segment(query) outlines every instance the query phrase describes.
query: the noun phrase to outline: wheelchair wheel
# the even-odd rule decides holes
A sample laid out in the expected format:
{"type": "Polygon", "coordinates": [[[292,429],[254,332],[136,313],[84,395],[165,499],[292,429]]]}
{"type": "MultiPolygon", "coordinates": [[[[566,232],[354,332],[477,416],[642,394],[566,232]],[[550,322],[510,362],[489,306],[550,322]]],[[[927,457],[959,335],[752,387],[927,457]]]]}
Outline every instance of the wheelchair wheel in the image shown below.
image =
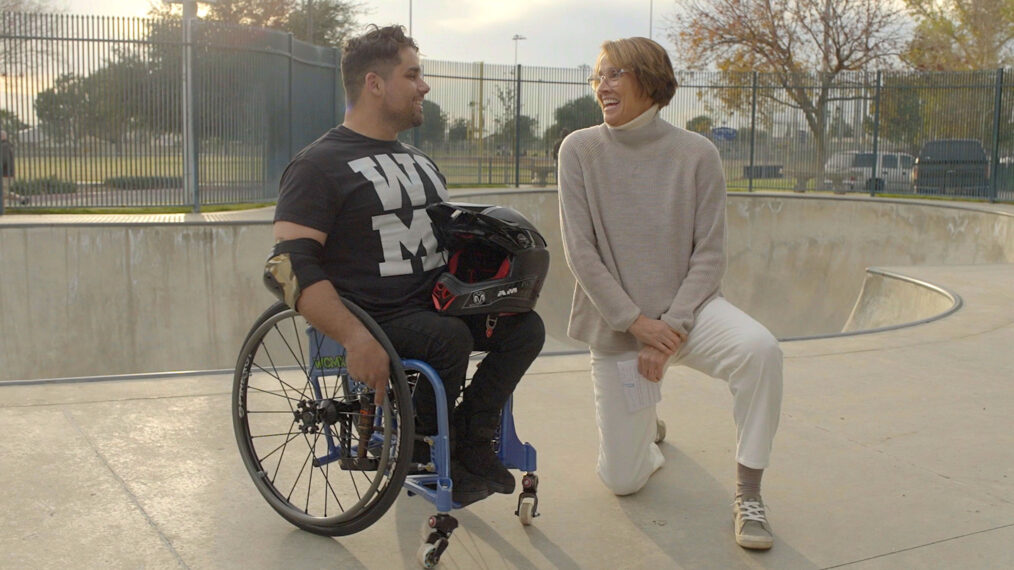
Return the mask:
{"type": "Polygon", "coordinates": [[[303,317],[279,301],[260,316],[240,352],[235,371],[232,404],[234,428],[240,454],[259,492],[282,517],[303,530],[329,536],[349,535],[366,528],[382,516],[398,496],[410,465],[414,427],[411,397],[399,359],[378,325],[356,306],[345,303],[383,345],[391,357],[391,375],[384,405],[372,405],[373,392],[349,377],[344,367],[344,348],[313,329],[303,317]]]}

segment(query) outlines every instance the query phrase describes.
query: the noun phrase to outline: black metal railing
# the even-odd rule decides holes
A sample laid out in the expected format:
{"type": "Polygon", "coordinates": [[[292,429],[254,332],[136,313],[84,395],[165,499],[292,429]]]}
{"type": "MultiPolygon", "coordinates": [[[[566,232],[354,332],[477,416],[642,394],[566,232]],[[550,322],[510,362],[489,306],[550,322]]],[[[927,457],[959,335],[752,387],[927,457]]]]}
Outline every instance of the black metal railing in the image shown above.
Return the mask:
{"type": "MultiPolygon", "coordinates": [[[[201,205],[274,201],[281,172],[294,153],[341,120],[344,107],[337,50],[303,43],[282,32],[195,20],[191,37],[191,88],[184,89],[186,48],[179,20],[3,13],[1,22],[0,121],[14,155],[12,176],[4,178],[5,189],[15,192],[4,204],[9,207],[189,206],[199,211],[201,205]],[[183,178],[189,159],[196,175],[191,189],[183,178]],[[193,122],[190,156],[184,139],[186,121],[193,122]]],[[[793,190],[904,194],[927,193],[995,201],[1014,201],[1014,80],[1002,70],[965,72],[846,72],[832,76],[680,71],[677,94],[661,115],[666,121],[710,137],[721,153],[730,190],[793,190]],[[981,149],[975,177],[951,177],[943,186],[920,183],[915,163],[927,142],[964,139],[981,149]]],[[[555,146],[567,132],[601,123],[601,114],[587,79],[591,66],[563,68],[424,60],[425,77],[432,89],[424,104],[425,124],[400,136],[432,156],[452,185],[551,185],[556,183],[555,146]]]]}

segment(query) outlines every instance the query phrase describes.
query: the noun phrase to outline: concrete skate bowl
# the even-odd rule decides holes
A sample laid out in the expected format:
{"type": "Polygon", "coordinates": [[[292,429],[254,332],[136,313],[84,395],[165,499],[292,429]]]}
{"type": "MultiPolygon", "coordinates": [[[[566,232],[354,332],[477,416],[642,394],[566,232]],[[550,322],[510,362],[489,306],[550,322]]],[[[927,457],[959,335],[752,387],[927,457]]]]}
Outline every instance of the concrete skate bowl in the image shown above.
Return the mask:
{"type": "MultiPolygon", "coordinates": [[[[1014,216],[989,208],[914,201],[773,194],[733,194],[729,196],[727,211],[728,268],[722,287],[728,299],[766,325],[781,340],[797,340],[863,333],[919,324],[945,316],[961,307],[960,297],[942,287],[913,279],[898,271],[881,269],[876,266],[952,265],[1014,263],[1014,216]]],[[[546,233],[554,259],[539,310],[547,322],[552,337],[546,348],[579,347],[565,336],[574,280],[565,264],[560,241],[558,203],[555,191],[456,195],[458,200],[510,205],[530,216],[534,224],[546,233]]]]}
{"type": "MultiPolygon", "coordinates": [[[[6,222],[0,226],[0,263],[4,271],[0,287],[0,380],[100,377],[108,375],[231,369],[250,324],[274,299],[262,286],[260,276],[272,238],[267,215],[263,221],[179,222],[122,222],[49,224],[6,222]]],[[[1014,263],[1014,217],[991,207],[880,199],[782,194],[733,194],[728,200],[728,270],[722,287],[727,297],[785,339],[809,338],[906,325],[940,317],[958,306],[958,297],[941,288],[904,277],[904,266],[1014,263]],[[893,266],[889,272],[869,268],[877,266],[893,266]]],[[[586,347],[567,339],[565,332],[574,282],[562,254],[556,191],[456,191],[454,200],[509,205],[525,213],[546,234],[554,261],[538,307],[549,330],[547,352],[582,350],[586,347]]]]}

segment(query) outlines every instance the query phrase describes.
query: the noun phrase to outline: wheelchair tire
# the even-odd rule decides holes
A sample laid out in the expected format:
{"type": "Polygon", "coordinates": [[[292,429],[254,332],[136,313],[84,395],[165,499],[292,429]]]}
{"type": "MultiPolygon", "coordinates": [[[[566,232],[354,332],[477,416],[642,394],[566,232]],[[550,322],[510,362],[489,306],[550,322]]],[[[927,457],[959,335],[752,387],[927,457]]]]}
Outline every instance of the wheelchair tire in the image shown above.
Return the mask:
{"type": "Polygon", "coordinates": [[[373,432],[363,458],[350,457],[355,441],[361,396],[371,402],[372,395],[363,397],[346,373],[323,374],[318,362],[310,362],[310,325],[295,311],[278,301],[259,317],[241,349],[234,374],[232,409],[234,429],[241,457],[259,492],[282,517],[301,529],[326,536],[344,536],[365,529],[383,515],[399,495],[411,462],[415,426],[410,394],[401,362],[381,329],[367,314],[351,303],[344,303],[380,342],[390,356],[391,375],[384,405],[374,409],[373,432]],[[342,447],[341,441],[353,441],[342,447]]]}

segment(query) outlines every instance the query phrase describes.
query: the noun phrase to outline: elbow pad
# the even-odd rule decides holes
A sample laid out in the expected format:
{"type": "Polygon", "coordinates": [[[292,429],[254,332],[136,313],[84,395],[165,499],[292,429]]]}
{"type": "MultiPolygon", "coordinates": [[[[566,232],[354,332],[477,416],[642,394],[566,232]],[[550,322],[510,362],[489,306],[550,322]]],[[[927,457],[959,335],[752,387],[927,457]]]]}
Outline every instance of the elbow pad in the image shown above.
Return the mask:
{"type": "Polygon", "coordinates": [[[265,264],[263,276],[264,285],[276,296],[294,310],[302,291],[314,283],[327,279],[321,262],[323,255],[323,245],[310,237],[279,241],[275,244],[265,264]]]}

